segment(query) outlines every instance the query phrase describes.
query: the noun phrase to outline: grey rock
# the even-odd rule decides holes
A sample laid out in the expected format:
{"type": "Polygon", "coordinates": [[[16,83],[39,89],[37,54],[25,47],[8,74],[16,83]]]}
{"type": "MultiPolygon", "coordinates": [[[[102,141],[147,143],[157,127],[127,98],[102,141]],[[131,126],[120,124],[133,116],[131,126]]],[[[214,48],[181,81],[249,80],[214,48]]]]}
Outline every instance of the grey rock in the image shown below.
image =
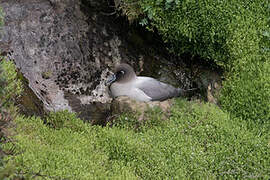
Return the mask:
{"type": "Polygon", "coordinates": [[[113,26],[112,17],[102,16],[95,8],[102,5],[103,1],[86,1],[91,4],[85,9],[85,5],[82,1],[74,0],[33,0],[26,1],[22,0],[0,0],[0,4],[5,14],[5,22],[0,39],[0,53],[7,55],[9,59],[13,59],[20,70],[29,82],[29,86],[37,96],[43,103],[45,109],[51,111],[56,111],[66,109],[74,112],[74,106],[79,104],[72,105],[73,101],[65,97],[66,93],[74,94],[74,98],[79,100],[81,105],[86,105],[95,102],[99,102],[106,103],[112,101],[108,95],[105,81],[109,73],[109,69],[116,63],[122,61],[123,57],[131,62],[135,60],[128,51],[125,55],[120,49],[123,44],[121,39],[115,34],[118,29],[113,26]],[[86,9],[90,7],[94,9],[86,9]],[[132,57],[127,59],[125,57],[132,57]],[[89,13],[84,12],[89,11],[89,13]]]}

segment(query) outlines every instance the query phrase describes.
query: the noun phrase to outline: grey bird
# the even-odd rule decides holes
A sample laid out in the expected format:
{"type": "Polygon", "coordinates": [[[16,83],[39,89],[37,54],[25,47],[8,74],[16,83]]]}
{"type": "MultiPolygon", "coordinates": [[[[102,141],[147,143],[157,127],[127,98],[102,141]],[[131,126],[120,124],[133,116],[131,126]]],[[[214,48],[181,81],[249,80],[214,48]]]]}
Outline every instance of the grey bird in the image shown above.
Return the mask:
{"type": "Polygon", "coordinates": [[[176,88],[168,84],[159,81],[151,77],[137,76],[136,75],[132,67],[127,64],[123,63],[118,65],[117,65],[112,76],[108,79],[107,83],[109,86],[109,90],[112,97],[127,96],[133,99],[146,102],[151,101],[163,101],[175,97],[182,95],[184,91],[180,88],[176,88]]]}

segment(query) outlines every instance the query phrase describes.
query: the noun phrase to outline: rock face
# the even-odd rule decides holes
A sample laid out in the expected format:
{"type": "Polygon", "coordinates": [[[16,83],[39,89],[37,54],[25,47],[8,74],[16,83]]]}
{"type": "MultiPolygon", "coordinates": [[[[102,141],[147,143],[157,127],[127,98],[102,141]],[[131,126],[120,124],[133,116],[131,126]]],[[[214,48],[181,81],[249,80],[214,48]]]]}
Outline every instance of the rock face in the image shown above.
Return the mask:
{"type": "MultiPolygon", "coordinates": [[[[17,66],[29,82],[29,86],[43,103],[46,110],[53,111],[67,109],[72,110],[81,108],[79,106],[91,104],[93,102],[100,102],[105,103],[110,101],[104,81],[109,74],[109,70],[117,63],[127,57],[132,56],[129,52],[125,53],[121,50],[123,44],[118,35],[120,30],[115,27],[112,17],[102,15],[101,13],[97,14],[97,7],[101,9],[103,4],[107,5],[105,1],[54,0],[0,0],[0,4],[5,14],[5,23],[0,40],[1,53],[14,60],[17,66]]],[[[127,58],[126,60],[132,63],[134,58],[127,58]]]]}
{"type": "Polygon", "coordinates": [[[5,23],[0,38],[0,53],[15,61],[16,65],[28,81],[28,86],[41,101],[45,110],[50,111],[56,111],[66,109],[71,111],[80,112],[80,116],[84,119],[92,119],[96,117],[103,119],[110,111],[109,104],[112,100],[109,96],[105,84],[106,78],[110,75],[110,71],[118,62],[125,62],[131,64],[135,69],[138,74],[154,77],[171,84],[186,89],[194,85],[191,79],[192,73],[186,73],[184,64],[177,58],[172,61],[178,62],[178,65],[173,64],[165,57],[156,52],[152,54],[149,53],[149,49],[155,49],[153,41],[147,44],[136,36],[136,42],[141,42],[141,50],[138,51],[136,43],[132,45],[133,34],[122,24],[116,16],[111,16],[113,10],[106,0],[0,0],[0,5],[5,15],[4,19],[5,23]],[[160,77],[165,77],[163,73],[168,74],[166,79],[160,77]]]}

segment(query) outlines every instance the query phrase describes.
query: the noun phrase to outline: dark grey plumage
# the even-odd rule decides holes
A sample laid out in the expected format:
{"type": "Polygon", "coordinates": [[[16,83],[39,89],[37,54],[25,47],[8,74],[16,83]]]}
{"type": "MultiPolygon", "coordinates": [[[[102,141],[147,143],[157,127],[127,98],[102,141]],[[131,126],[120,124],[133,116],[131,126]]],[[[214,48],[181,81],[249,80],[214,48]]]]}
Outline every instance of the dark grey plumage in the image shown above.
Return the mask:
{"type": "Polygon", "coordinates": [[[172,86],[168,84],[163,83],[153,78],[144,77],[145,79],[147,78],[147,84],[139,84],[138,87],[140,89],[148,96],[151,97],[151,101],[163,101],[167,99],[175,97],[180,96],[181,92],[181,90],[172,86]]]}

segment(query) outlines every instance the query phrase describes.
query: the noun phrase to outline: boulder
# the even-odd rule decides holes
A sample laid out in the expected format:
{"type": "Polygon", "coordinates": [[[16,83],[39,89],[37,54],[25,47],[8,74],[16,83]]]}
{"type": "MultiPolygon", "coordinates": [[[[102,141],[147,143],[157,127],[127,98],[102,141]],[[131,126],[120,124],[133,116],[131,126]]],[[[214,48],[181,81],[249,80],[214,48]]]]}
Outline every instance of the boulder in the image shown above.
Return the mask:
{"type": "MultiPolygon", "coordinates": [[[[29,109],[34,103],[38,106],[36,111],[52,111],[67,110],[80,113],[83,119],[90,120],[97,117],[104,121],[104,116],[109,113],[111,100],[105,83],[113,68],[117,63],[122,62],[128,63],[133,66],[137,74],[153,77],[162,81],[187,90],[200,82],[194,82],[193,72],[181,57],[164,55],[165,49],[157,45],[159,41],[154,38],[145,38],[147,33],[138,31],[122,18],[115,14],[110,1],[102,0],[0,0],[0,6],[5,14],[4,21],[4,25],[1,29],[0,42],[0,54],[15,62],[17,67],[27,81],[27,96],[32,95],[22,100],[24,108],[23,111],[32,114],[31,111],[35,111],[34,108],[29,109]],[[38,99],[38,103],[30,102],[34,94],[38,99]],[[95,112],[99,110],[102,112],[95,112]]],[[[160,103],[147,104],[147,107],[156,106],[165,106],[165,102],[160,103]]],[[[142,109],[146,108],[146,104],[143,103],[137,108],[142,109]]],[[[207,83],[200,86],[206,91],[208,87],[207,83]]],[[[96,118],[94,121],[99,122],[96,118]]]]}
{"type": "MultiPolygon", "coordinates": [[[[67,110],[81,113],[82,107],[94,106],[95,102],[104,103],[109,103],[111,99],[108,94],[105,84],[107,76],[110,76],[110,71],[116,63],[128,61],[131,64],[135,64],[137,58],[137,54],[126,49],[128,45],[123,38],[119,36],[123,30],[115,21],[115,17],[105,15],[99,11],[107,11],[111,10],[106,0],[30,0],[26,1],[22,0],[0,0],[0,6],[3,10],[4,14],[4,25],[1,29],[0,44],[0,54],[4,55],[9,59],[14,61],[16,66],[26,79],[29,87],[42,103],[40,108],[46,111],[52,111],[67,110]]],[[[26,103],[24,111],[31,106],[26,103]]],[[[86,118],[92,115],[85,115],[86,118]]]]}

